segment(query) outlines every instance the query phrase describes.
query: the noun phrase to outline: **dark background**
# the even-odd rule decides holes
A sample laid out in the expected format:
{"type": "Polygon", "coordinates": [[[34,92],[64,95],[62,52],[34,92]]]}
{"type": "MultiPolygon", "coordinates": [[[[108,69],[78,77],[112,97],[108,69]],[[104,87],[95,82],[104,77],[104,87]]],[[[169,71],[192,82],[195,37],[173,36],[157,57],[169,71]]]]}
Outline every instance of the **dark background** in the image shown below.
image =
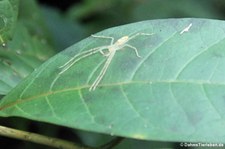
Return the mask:
{"type": "Polygon", "coordinates": [[[174,18],[204,18],[225,20],[225,1],[223,0],[166,0],[80,0],[76,1],[68,0],[59,1],[53,0],[38,0],[39,4],[45,8],[50,8],[57,12],[57,17],[63,20],[57,20],[57,21],[62,23],[60,27],[66,27],[61,29],[65,34],[65,35],[57,30],[60,24],[59,22],[56,27],[56,19],[49,15],[53,13],[48,9],[44,9],[44,15],[51,31],[60,39],[55,39],[56,47],[58,50],[62,50],[80,40],[92,34],[108,28],[116,26],[140,21],[145,20],[157,19],[174,18]],[[73,21],[73,24],[68,23],[68,21],[73,21]]]}
{"type": "Polygon", "coordinates": [[[54,7],[60,9],[61,11],[65,11],[71,6],[75,4],[77,4],[81,3],[81,0],[61,0],[63,1],[59,0],[61,1],[57,0],[38,0],[39,3],[45,5],[54,7]]]}

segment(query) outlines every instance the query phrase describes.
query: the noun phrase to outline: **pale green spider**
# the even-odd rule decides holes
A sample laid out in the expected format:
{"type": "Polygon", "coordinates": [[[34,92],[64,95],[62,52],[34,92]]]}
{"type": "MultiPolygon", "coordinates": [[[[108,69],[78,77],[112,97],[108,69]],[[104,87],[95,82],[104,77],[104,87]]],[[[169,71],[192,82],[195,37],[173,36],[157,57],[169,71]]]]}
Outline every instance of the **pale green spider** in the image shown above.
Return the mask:
{"type": "Polygon", "coordinates": [[[129,37],[130,36],[124,36],[120,38],[114,43],[114,38],[112,37],[104,36],[90,35],[93,37],[98,38],[111,39],[111,41],[110,45],[102,46],[91,49],[80,53],[71,58],[71,59],[61,66],[58,68],[62,68],[61,72],[58,74],[61,74],[68,70],[68,69],[80,60],[84,58],[99,52],[103,55],[107,57],[107,59],[104,65],[99,74],[89,89],[89,91],[94,91],[104,76],[114,56],[116,52],[116,51],[120,50],[125,47],[128,47],[134,50],[136,54],[137,57],[141,57],[138,52],[137,48],[127,44],[127,42],[136,37],[142,35],[147,36],[152,35],[154,34],[142,33],[136,33],[136,34],[129,37]],[[104,49],[108,49],[108,52],[106,53],[103,52],[104,49]]]}

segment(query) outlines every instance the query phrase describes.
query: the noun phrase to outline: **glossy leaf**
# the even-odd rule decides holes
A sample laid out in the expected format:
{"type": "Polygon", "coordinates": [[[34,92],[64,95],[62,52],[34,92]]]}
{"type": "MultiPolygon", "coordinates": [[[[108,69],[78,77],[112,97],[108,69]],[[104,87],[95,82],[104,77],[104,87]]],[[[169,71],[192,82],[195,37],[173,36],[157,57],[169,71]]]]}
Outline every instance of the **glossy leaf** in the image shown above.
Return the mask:
{"type": "Polygon", "coordinates": [[[43,37],[42,41],[40,41],[37,36],[32,36],[27,30],[21,23],[17,23],[16,29],[13,37],[11,41],[9,41],[5,47],[0,47],[0,95],[5,95],[13,88],[23,79],[29,74],[36,68],[42,64],[45,60],[52,56],[54,52],[53,52],[52,48],[48,45],[48,43],[43,37]]]}
{"type": "MultiPolygon", "coordinates": [[[[34,0],[28,1],[20,1],[19,17],[16,24],[10,41],[5,42],[5,46],[0,46],[0,95],[5,95],[14,87],[24,78],[29,74],[36,68],[41,65],[44,61],[53,55],[53,51],[51,46],[51,40],[50,38],[39,9],[34,0]]],[[[11,5],[13,6],[16,5],[12,1],[11,5]]],[[[5,30],[3,30],[5,34],[9,33],[5,30]]],[[[7,25],[8,27],[11,25],[7,25]]]]}
{"type": "Polygon", "coordinates": [[[127,47],[117,51],[103,79],[100,83],[96,90],[90,92],[88,89],[98,75],[107,57],[99,53],[94,54],[82,59],[66,71],[60,74],[63,65],[79,52],[88,50],[96,47],[111,44],[109,39],[89,37],[74,45],[50,59],[39,68],[34,71],[26,80],[21,83],[2,100],[0,104],[0,116],[18,116],[40,121],[61,125],[73,128],[108,134],[113,135],[146,140],[208,142],[216,142],[225,143],[225,104],[224,100],[225,82],[225,33],[225,22],[223,21],[200,19],[165,19],[140,22],[108,29],[97,34],[97,35],[114,37],[116,40],[124,36],[137,33],[155,33],[151,36],[138,36],[127,43],[136,47],[142,58],[137,57],[133,49],[127,47]]]}
{"type": "Polygon", "coordinates": [[[13,32],[13,30],[15,26],[17,20],[18,8],[18,0],[1,0],[0,3],[0,44],[5,44],[6,41],[12,36],[13,32]]]}

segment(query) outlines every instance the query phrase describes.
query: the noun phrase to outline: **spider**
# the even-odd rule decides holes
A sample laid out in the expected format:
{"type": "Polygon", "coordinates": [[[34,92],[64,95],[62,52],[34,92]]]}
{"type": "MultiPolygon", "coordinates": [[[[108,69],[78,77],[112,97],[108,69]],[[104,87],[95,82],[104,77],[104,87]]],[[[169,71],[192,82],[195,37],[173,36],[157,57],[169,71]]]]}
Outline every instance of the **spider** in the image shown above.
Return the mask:
{"type": "Polygon", "coordinates": [[[89,91],[94,91],[104,76],[114,56],[116,52],[117,51],[123,49],[124,47],[128,47],[134,50],[136,54],[137,57],[141,57],[138,52],[137,48],[129,44],[126,43],[131,40],[138,36],[147,36],[152,35],[154,34],[142,33],[136,33],[136,34],[129,37],[130,36],[124,36],[120,38],[115,42],[113,37],[103,36],[91,35],[92,37],[97,38],[107,39],[111,39],[110,45],[102,46],[98,47],[85,51],[82,52],[78,54],[73,57],[68,61],[66,63],[59,67],[60,68],[62,69],[60,73],[58,74],[62,74],[66,71],[76,63],[80,60],[84,58],[92,55],[98,52],[100,52],[103,56],[107,57],[107,59],[104,65],[99,74],[89,89],[89,91]],[[104,49],[108,49],[108,52],[106,53],[103,52],[104,49]]]}

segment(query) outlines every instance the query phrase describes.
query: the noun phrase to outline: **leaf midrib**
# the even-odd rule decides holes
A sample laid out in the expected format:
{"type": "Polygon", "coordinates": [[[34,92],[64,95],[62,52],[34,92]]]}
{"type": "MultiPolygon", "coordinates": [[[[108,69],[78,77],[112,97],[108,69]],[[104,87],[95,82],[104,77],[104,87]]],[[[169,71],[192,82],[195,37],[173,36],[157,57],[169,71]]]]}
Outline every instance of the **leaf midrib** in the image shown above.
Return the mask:
{"type": "MultiPolygon", "coordinates": [[[[97,87],[105,87],[120,86],[124,85],[139,84],[157,84],[161,83],[172,84],[184,84],[201,85],[210,85],[225,86],[225,83],[221,82],[211,82],[203,80],[167,80],[151,81],[147,80],[149,81],[133,81],[121,82],[115,83],[101,84],[97,87]]],[[[76,91],[87,88],[87,89],[91,86],[89,85],[81,85],[83,86],[68,88],[59,90],[51,91],[46,92],[38,95],[37,96],[33,96],[26,98],[16,99],[15,102],[10,103],[2,106],[0,107],[0,111],[16,105],[25,102],[37,99],[41,97],[43,97],[55,94],[71,91],[76,91]]]]}

